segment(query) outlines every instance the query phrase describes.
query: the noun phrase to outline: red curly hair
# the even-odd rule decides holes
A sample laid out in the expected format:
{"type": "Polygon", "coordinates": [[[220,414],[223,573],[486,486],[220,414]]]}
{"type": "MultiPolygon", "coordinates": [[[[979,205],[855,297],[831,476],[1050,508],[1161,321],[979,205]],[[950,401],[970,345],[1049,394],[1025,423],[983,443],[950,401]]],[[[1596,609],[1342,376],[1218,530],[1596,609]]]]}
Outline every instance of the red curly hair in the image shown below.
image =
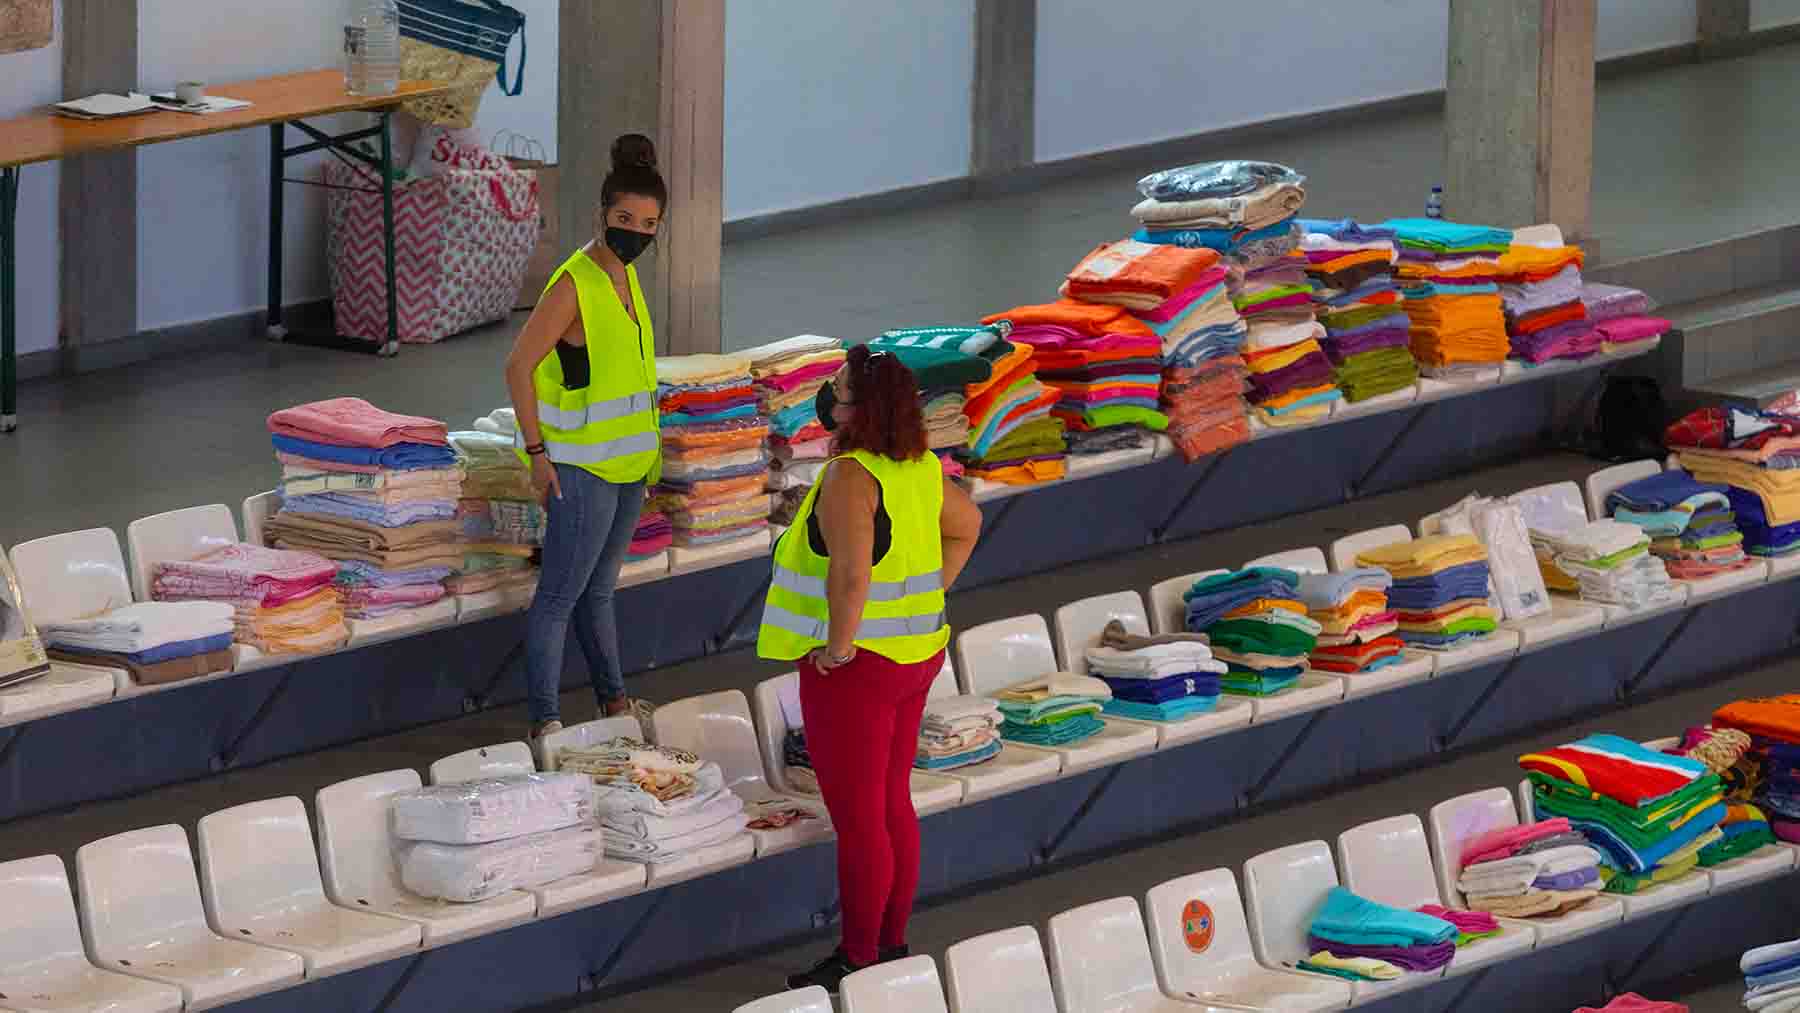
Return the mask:
{"type": "Polygon", "coordinates": [[[902,461],[913,460],[928,452],[929,445],[920,405],[916,380],[911,370],[892,353],[871,351],[866,345],[856,345],[849,350],[846,377],[853,409],[851,419],[840,427],[834,439],[834,453],[840,454],[859,450],[902,461]]]}

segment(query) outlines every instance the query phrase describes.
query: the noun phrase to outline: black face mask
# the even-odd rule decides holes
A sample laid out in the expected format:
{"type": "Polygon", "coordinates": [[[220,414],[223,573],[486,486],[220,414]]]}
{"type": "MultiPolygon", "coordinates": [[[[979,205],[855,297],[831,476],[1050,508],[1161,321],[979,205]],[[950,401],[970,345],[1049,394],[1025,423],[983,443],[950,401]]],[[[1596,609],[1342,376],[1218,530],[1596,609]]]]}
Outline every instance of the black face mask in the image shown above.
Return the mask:
{"type": "Polygon", "coordinates": [[[628,265],[641,255],[644,251],[655,239],[655,233],[646,233],[614,226],[606,227],[603,238],[606,246],[624,263],[628,265]]]}
{"type": "Polygon", "coordinates": [[[815,397],[815,408],[818,419],[823,428],[829,432],[837,429],[838,423],[834,416],[834,410],[838,403],[832,383],[827,382],[819,391],[815,397]]]}

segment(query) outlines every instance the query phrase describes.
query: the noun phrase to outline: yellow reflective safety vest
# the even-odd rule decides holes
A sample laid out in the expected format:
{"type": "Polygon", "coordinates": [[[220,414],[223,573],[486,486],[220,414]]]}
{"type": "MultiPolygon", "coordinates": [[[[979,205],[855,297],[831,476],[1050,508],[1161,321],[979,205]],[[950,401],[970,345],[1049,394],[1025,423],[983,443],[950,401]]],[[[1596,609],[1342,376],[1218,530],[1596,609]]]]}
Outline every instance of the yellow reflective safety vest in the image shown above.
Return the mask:
{"type": "MultiPolygon", "coordinates": [[[[929,452],[912,461],[899,461],[862,451],[846,454],[867,469],[879,483],[883,505],[891,521],[891,543],[886,556],[873,565],[869,596],[853,643],[902,665],[926,661],[947,646],[951,634],[945,616],[940,518],[943,499],[943,476],[939,459],[929,452]]],[[[830,559],[813,551],[808,536],[809,527],[823,475],[803,501],[791,525],[775,545],[773,574],[759,633],[758,655],[775,660],[795,660],[827,642],[830,618],[826,588],[830,559]]]]}
{"type": "MultiPolygon", "coordinates": [[[[552,462],[580,467],[611,483],[654,482],[660,478],[661,464],[653,329],[634,268],[626,266],[637,324],[626,314],[605,271],[580,249],[554,273],[545,292],[566,274],[575,282],[590,368],[587,388],[566,390],[560,356],[552,350],[533,370],[533,383],[546,455],[552,462]]],[[[523,434],[515,438],[523,458],[523,434]]]]}

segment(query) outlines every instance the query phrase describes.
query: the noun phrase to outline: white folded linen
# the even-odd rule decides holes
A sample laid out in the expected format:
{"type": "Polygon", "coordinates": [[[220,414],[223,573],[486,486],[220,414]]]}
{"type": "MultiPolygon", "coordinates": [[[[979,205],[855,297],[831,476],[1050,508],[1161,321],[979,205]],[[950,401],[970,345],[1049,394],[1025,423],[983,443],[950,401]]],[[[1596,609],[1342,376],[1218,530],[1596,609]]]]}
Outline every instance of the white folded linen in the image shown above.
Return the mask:
{"type": "Polygon", "coordinates": [[[999,718],[999,710],[997,702],[987,696],[971,695],[959,695],[928,700],[924,713],[924,722],[945,727],[960,719],[978,716],[999,718]]]}
{"type": "Polygon", "coordinates": [[[99,616],[38,625],[40,636],[47,642],[72,648],[120,653],[138,653],[171,644],[233,634],[237,612],[231,603],[206,601],[144,602],[125,606],[99,616]]]}
{"type": "Polygon", "coordinates": [[[395,795],[392,800],[393,834],[400,839],[455,844],[474,844],[509,839],[591,822],[594,814],[594,786],[587,776],[571,773],[536,773],[457,784],[433,786],[395,795]]]}
{"type": "Polygon", "coordinates": [[[460,845],[425,842],[405,842],[397,848],[402,882],[407,890],[424,898],[462,903],[480,902],[510,890],[542,886],[593,870],[604,846],[599,828],[586,825],[476,845],[460,845]]]}
{"type": "Polygon", "coordinates": [[[1561,875],[1599,866],[1602,857],[1595,849],[1582,845],[1565,846],[1471,865],[1462,870],[1458,886],[1466,896],[1523,896],[1538,878],[1561,875]]]}
{"type": "Polygon", "coordinates": [[[662,864],[679,860],[700,849],[721,844],[744,832],[749,820],[740,812],[713,826],[678,837],[659,840],[647,840],[633,837],[609,829],[604,832],[606,855],[620,860],[651,864],[662,864]]]}
{"type": "Polygon", "coordinates": [[[719,789],[699,801],[697,805],[681,813],[672,815],[656,815],[630,810],[606,814],[602,821],[603,826],[609,831],[636,838],[657,841],[675,839],[694,832],[706,829],[745,811],[745,805],[742,799],[729,790],[719,789]]]}
{"type": "Polygon", "coordinates": [[[694,773],[695,787],[689,795],[665,802],[629,783],[609,782],[595,784],[596,810],[603,818],[615,814],[632,812],[661,817],[675,817],[689,813],[703,806],[710,797],[725,787],[722,769],[716,763],[706,762],[694,773]]]}

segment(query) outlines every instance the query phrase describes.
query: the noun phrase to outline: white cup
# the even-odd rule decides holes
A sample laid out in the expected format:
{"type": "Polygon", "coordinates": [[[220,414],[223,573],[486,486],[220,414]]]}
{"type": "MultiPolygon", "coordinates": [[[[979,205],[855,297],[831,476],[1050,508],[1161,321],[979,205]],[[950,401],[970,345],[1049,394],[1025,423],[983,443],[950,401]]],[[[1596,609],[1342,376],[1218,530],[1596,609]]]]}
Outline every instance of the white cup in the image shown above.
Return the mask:
{"type": "Polygon", "coordinates": [[[176,99],[184,104],[198,104],[204,100],[206,86],[204,82],[194,81],[185,81],[177,84],[175,90],[176,99]]]}

